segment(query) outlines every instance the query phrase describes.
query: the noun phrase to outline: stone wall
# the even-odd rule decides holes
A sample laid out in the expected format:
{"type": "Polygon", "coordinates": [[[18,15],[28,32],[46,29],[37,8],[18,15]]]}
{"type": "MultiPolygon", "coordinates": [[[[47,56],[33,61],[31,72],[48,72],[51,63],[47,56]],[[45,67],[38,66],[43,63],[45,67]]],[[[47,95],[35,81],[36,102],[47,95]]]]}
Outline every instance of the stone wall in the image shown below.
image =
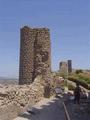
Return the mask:
{"type": "Polygon", "coordinates": [[[69,60],[67,61],[68,65],[68,73],[71,73],[72,71],[72,60],[69,60]]]}
{"type": "Polygon", "coordinates": [[[38,76],[40,77],[37,77],[33,83],[34,84],[28,85],[15,85],[1,86],[0,91],[1,91],[0,94],[0,120],[11,120],[21,113],[25,111],[23,110],[26,110],[28,106],[31,107],[37,102],[41,100],[43,98],[44,92],[44,86],[43,82],[42,77],[38,76]]]}
{"type": "Polygon", "coordinates": [[[41,74],[46,76],[45,78],[49,79],[48,78],[49,74],[50,76],[51,68],[51,51],[50,34],[49,29],[45,28],[30,28],[26,26],[24,26],[21,30],[21,37],[20,54],[20,61],[19,78],[19,84],[28,84],[32,83],[37,75],[41,75],[41,74]]]}
{"type": "Polygon", "coordinates": [[[32,81],[33,76],[33,72],[34,68],[33,69],[34,63],[34,53],[33,55],[34,51],[34,41],[35,37],[32,29],[29,28],[25,26],[25,27],[21,29],[21,39],[20,54],[20,62],[19,77],[19,84],[30,84],[32,81]]]}

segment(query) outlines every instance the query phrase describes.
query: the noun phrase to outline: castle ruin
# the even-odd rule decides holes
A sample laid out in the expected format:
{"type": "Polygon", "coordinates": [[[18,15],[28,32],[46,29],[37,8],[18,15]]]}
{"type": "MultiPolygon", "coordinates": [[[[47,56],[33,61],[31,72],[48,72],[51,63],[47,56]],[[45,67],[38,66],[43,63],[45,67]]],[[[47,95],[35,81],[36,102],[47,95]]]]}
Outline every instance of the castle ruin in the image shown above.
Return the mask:
{"type": "Polygon", "coordinates": [[[72,72],[72,60],[68,60],[66,61],[61,61],[59,65],[59,68],[60,74],[64,76],[64,77],[68,75],[67,74],[72,72]]]}
{"type": "Polygon", "coordinates": [[[48,28],[31,28],[27,26],[23,26],[25,27],[21,28],[20,33],[20,58],[19,75],[19,84],[29,84],[33,82],[37,75],[44,75],[45,75],[45,73],[47,78],[51,71],[51,48],[50,37],[50,33],[48,28]]]}

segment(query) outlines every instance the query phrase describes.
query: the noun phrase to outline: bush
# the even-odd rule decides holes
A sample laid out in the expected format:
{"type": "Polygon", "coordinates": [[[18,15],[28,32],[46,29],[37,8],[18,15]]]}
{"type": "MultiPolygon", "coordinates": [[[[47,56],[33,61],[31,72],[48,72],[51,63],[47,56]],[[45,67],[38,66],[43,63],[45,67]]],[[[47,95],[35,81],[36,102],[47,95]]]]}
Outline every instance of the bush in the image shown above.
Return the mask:
{"type": "Polygon", "coordinates": [[[80,68],[78,71],[77,69],[75,73],[77,73],[75,74],[83,73],[83,72],[80,68]]]}
{"type": "Polygon", "coordinates": [[[82,80],[79,80],[75,78],[71,77],[67,78],[71,81],[72,81],[79,84],[85,88],[90,90],[90,88],[86,82],[82,80]]]}
{"type": "Polygon", "coordinates": [[[74,90],[75,88],[73,85],[69,84],[68,85],[68,89],[70,90],[74,90]]]}
{"type": "Polygon", "coordinates": [[[87,85],[90,84],[90,73],[89,72],[85,72],[81,70],[76,70],[76,71],[70,74],[69,76],[69,80],[74,81],[72,82],[77,82],[84,87],[88,89],[90,89],[90,87],[87,85]]]}

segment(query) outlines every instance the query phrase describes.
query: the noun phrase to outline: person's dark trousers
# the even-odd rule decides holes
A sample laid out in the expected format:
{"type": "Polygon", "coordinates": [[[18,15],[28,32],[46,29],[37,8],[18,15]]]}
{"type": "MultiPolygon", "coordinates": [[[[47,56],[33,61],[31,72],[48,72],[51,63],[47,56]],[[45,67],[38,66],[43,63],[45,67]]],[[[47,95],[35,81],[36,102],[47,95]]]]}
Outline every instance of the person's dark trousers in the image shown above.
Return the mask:
{"type": "Polygon", "coordinates": [[[74,101],[75,104],[80,104],[80,96],[78,95],[79,96],[75,96],[74,101]]]}
{"type": "Polygon", "coordinates": [[[77,104],[80,104],[80,96],[77,96],[77,104]]]}

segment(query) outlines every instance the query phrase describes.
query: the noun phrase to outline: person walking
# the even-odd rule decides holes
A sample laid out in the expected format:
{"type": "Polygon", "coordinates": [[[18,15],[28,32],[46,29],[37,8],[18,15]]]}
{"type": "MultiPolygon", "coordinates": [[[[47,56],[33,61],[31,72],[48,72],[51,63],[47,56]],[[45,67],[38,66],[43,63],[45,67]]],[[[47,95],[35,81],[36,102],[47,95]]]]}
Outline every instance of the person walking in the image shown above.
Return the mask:
{"type": "Polygon", "coordinates": [[[80,104],[80,96],[81,88],[80,88],[78,83],[76,83],[76,87],[74,91],[74,103],[77,104],[75,103],[80,104]]]}

